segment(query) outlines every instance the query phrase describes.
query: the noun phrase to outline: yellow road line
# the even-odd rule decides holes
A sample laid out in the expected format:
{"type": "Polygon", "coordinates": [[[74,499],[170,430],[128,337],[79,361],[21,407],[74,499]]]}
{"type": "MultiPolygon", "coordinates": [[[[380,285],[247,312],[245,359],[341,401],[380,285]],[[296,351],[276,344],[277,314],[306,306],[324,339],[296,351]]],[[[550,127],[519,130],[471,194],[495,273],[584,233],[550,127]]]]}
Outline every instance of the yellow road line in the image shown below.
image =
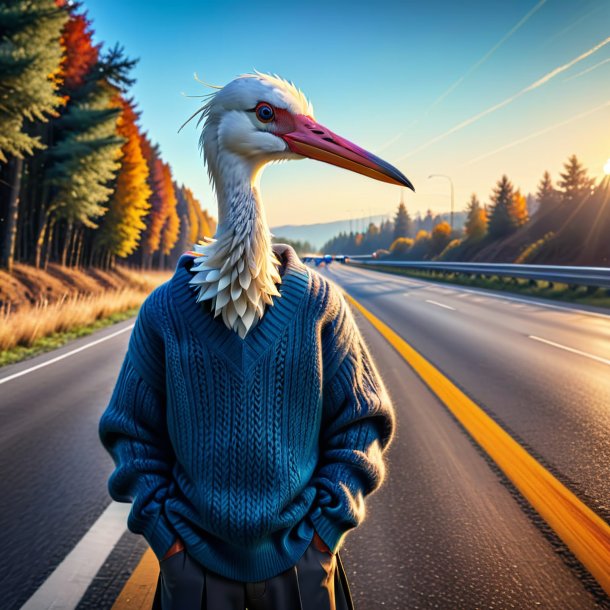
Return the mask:
{"type": "Polygon", "coordinates": [[[111,610],[148,610],[151,608],[156,588],[156,584],[159,572],[159,563],[152,549],[148,548],[137,566],[114,603],[111,610]]]}
{"type": "Polygon", "coordinates": [[[387,325],[372,314],[357,301],[344,291],[347,300],[368,319],[399,353],[461,423],[475,440],[487,453],[598,582],[605,592],[610,595],[610,526],[583,503],[546,469],[531,456],[477,405],[446,377],[387,325]]]}

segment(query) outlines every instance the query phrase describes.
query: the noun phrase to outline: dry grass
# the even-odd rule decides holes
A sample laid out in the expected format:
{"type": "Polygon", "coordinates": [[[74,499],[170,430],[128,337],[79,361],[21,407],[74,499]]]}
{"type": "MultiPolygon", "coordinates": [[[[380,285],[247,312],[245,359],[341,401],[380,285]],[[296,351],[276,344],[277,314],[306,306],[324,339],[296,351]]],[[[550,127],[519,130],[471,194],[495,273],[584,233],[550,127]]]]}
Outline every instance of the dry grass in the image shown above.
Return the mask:
{"type": "Polygon", "coordinates": [[[0,351],[5,351],[19,346],[26,347],[31,346],[41,339],[55,333],[63,333],[75,328],[86,326],[117,313],[138,307],[152,290],[171,276],[169,272],[141,272],[122,268],[117,271],[124,281],[123,286],[93,293],[66,292],[57,299],[51,299],[41,295],[34,304],[22,303],[17,309],[9,302],[4,304],[0,310],[0,351]]]}

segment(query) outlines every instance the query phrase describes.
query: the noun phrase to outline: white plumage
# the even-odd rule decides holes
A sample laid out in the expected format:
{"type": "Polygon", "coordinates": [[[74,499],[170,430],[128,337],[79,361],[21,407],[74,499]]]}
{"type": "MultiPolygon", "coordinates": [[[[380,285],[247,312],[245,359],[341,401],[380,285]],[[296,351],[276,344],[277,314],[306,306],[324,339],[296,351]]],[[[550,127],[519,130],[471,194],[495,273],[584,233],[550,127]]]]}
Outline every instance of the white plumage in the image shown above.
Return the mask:
{"type": "Polygon", "coordinates": [[[263,315],[266,305],[273,305],[273,298],[282,296],[277,287],[282,282],[278,270],[280,263],[271,247],[271,237],[259,192],[260,174],[267,163],[307,157],[348,169],[378,180],[412,188],[410,181],[397,169],[376,156],[332,132],[314,120],[312,106],[303,93],[291,83],[279,77],[257,72],[239,77],[209,96],[210,100],[192,116],[200,115],[198,124],[203,122],[200,143],[211,181],[217,194],[219,219],[216,235],[206,243],[194,245],[194,250],[199,254],[192,269],[194,276],[189,283],[198,287],[197,302],[211,300],[215,317],[221,315],[225,324],[244,338],[263,315]]]}
{"type": "Polygon", "coordinates": [[[271,248],[271,234],[268,227],[258,188],[262,169],[267,162],[301,158],[290,151],[283,140],[276,136],[248,110],[264,99],[279,108],[283,108],[295,113],[312,115],[313,110],[308,100],[294,85],[279,77],[258,73],[241,76],[211,95],[209,100],[201,110],[200,122],[204,121],[200,142],[208,172],[218,198],[219,221],[215,239],[203,244],[195,244],[193,249],[200,254],[191,270],[195,274],[189,283],[198,287],[197,302],[211,299],[214,316],[221,315],[225,324],[244,338],[264,314],[265,306],[273,304],[272,296],[281,297],[275,284],[282,284],[278,269],[281,263],[271,248]]]}

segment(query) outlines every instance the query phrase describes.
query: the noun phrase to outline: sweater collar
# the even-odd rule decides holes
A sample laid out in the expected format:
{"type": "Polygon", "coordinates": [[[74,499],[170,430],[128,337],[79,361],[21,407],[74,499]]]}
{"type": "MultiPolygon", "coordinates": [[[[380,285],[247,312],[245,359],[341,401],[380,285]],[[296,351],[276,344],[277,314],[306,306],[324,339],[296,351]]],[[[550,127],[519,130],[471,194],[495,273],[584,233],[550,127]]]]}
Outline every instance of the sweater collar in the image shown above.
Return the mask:
{"type": "Polygon", "coordinates": [[[192,329],[202,336],[206,336],[206,343],[214,345],[229,361],[239,354],[245,346],[251,347],[256,353],[261,353],[263,349],[277,338],[286,326],[290,324],[299,305],[308,291],[310,280],[310,271],[296,253],[293,247],[287,244],[273,244],[272,247],[282,262],[279,272],[283,281],[277,286],[281,296],[273,296],[273,305],[267,305],[264,314],[253,329],[242,340],[237,333],[226,326],[220,317],[215,318],[207,306],[207,301],[196,303],[196,290],[188,283],[192,276],[190,268],[193,264],[196,253],[186,252],[180,256],[174,274],[169,282],[170,294],[182,317],[192,329]]]}

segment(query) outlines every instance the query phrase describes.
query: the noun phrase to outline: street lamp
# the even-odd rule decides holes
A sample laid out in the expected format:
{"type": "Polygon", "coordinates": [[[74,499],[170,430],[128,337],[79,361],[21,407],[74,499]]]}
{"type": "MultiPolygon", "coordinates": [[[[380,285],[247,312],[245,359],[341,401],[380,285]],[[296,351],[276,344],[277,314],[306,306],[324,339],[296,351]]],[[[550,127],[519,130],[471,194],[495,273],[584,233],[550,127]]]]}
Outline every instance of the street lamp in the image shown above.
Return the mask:
{"type": "Polygon", "coordinates": [[[435,178],[445,178],[450,181],[451,191],[451,213],[450,220],[451,229],[453,232],[454,224],[454,187],[453,182],[450,176],[441,174],[432,174],[428,176],[428,179],[435,178]]]}

